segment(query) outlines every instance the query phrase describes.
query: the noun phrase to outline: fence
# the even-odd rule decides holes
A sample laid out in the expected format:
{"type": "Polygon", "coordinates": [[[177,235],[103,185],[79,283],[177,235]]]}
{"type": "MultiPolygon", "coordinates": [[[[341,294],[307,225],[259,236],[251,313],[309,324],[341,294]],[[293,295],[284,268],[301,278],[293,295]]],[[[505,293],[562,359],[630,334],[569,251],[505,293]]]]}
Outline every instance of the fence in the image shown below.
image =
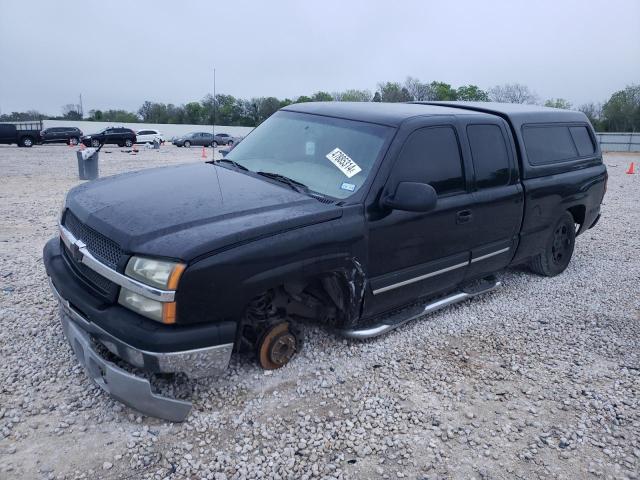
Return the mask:
{"type": "Polygon", "coordinates": [[[634,133],[629,133],[624,132],[620,133],[595,133],[602,151],[623,152],[640,152],[640,132],[634,133]]]}

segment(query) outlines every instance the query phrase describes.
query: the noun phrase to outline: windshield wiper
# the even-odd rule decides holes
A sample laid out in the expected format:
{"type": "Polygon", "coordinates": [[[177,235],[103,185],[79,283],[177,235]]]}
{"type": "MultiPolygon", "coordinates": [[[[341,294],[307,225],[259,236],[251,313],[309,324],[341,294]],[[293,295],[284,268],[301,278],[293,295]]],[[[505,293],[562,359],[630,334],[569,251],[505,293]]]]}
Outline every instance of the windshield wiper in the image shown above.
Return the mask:
{"type": "Polygon", "coordinates": [[[221,163],[228,163],[243,171],[248,171],[249,169],[243,165],[240,164],[230,159],[224,158],[221,159],[213,160],[205,163],[212,163],[210,164],[221,163]]]}
{"type": "Polygon", "coordinates": [[[309,194],[309,187],[303,183],[292,179],[284,175],[277,173],[272,172],[258,171],[257,174],[274,180],[278,181],[287,185],[292,189],[300,193],[309,194]]]}

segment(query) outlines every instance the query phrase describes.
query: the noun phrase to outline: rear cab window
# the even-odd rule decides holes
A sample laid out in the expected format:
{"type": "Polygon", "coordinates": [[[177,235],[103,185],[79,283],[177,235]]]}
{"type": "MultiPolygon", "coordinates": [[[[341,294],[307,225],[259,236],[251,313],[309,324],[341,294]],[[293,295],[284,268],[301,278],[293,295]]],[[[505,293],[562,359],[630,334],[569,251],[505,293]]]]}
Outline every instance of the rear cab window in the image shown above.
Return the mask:
{"type": "Polygon", "coordinates": [[[496,187],[509,185],[511,178],[511,164],[506,141],[502,130],[498,125],[492,124],[472,124],[467,126],[467,136],[469,141],[475,173],[476,188],[480,189],[496,187]]]}

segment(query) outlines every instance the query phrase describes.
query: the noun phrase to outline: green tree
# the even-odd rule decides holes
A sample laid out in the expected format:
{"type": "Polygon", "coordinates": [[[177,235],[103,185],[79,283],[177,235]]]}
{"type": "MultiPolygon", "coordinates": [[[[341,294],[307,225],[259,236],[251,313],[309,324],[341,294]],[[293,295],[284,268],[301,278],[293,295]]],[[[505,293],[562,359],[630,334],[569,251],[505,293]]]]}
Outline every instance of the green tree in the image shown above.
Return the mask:
{"type": "Polygon", "coordinates": [[[262,98],[258,108],[258,122],[256,126],[261,123],[269,117],[278,110],[280,109],[280,102],[277,98],[273,97],[265,97],[267,98],[262,98]]]}
{"type": "Polygon", "coordinates": [[[141,117],[144,122],[151,123],[157,123],[161,124],[165,123],[169,123],[169,117],[166,105],[162,103],[158,103],[149,101],[145,101],[138,111],[138,115],[141,117]]]}
{"type": "Polygon", "coordinates": [[[380,96],[382,102],[407,102],[412,100],[411,96],[407,89],[396,82],[383,82],[378,85],[380,96]]]}
{"type": "Polygon", "coordinates": [[[332,95],[335,101],[350,102],[368,102],[372,100],[372,93],[368,90],[349,89],[342,92],[336,92],[332,95]]]}
{"type": "Polygon", "coordinates": [[[564,109],[570,110],[572,108],[572,104],[567,100],[562,98],[553,98],[545,101],[544,106],[553,108],[564,109]]]}
{"type": "Polygon", "coordinates": [[[140,121],[139,117],[135,113],[126,111],[121,109],[110,109],[102,112],[102,116],[101,120],[106,122],[121,123],[136,123],[140,121]]]}
{"type": "Polygon", "coordinates": [[[631,132],[640,131],[640,85],[631,85],[620,91],[614,93],[607,102],[605,102],[602,108],[602,122],[606,131],[631,132]]]}
{"type": "Polygon", "coordinates": [[[295,103],[306,103],[311,102],[314,100],[310,97],[306,96],[302,95],[304,96],[300,96],[296,99],[295,103]]]}
{"type": "Polygon", "coordinates": [[[578,110],[585,114],[596,131],[604,130],[602,123],[602,105],[599,103],[595,103],[591,102],[586,104],[581,105],[578,110]]]}
{"type": "Polygon", "coordinates": [[[489,96],[487,92],[481,89],[475,85],[467,85],[465,86],[461,86],[456,90],[456,94],[457,100],[466,101],[480,101],[484,102],[489,101],[489,96]]]}
{"type": "Polygon", "coordinates": [[[89,113],[89,120],[92,121],[102,121],[103,119],[103,113],[102,111],[98,109],[99,110],[90,110],[89,113]]]}
{"type": "Polygon", "coordinates": [[[188,102],[184,107],[184,122],[188,124],[203,124],[203,113],[205,113],[200,103],[198,102],[188,102]]]}
{"type": "Polygon", "coordinates": [[[373,97],[372,102],[382,102],[382,98],[380,92],[376,91],[373,97]]]}
{"type": "Polygon", "coordinates": [[[333,101],[333,97],[327,92],[321,91],[317,91],[319,92],[314,93],[312,97],[312,101],[316,102],[325,101],[333,101]]]}
{"type": "Polygon", "coordinates": [[[457,93],[455,89],[451,87],[451,85],[444,82],[433,81],[429,85],[431,92],[432,100],[448,101],[457,100],[457,93]]]}
{"type": "Polygon", "coordinates": [[[62,107],[63,119],[70,120],[82,120],[82,115],[80,111],[79,105],[73,104],[68,104],[62,107]]]}

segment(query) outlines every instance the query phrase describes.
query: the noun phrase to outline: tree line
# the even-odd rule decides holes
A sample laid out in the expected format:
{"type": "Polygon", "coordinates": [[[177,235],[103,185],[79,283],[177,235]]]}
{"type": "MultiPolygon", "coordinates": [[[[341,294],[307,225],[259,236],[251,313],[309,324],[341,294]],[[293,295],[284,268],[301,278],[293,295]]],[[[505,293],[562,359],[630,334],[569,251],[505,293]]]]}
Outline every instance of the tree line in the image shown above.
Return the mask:
{"type": "MultiPolygon", "coordinates": [[[[121,109],[97,110],[88,111],[88,116],[83,115],[79,105],[69,104],[62,107],[62,116],[48,116],[33,110],[0,115],[0,121],[23,121],[37,119],[57,119],[98,121],[114,123],[130,123],[187,124],[210,125],[214,122],[219,125],[255,127],[279,109],[289,104],[322,101],[378,102],[439,101],[455,100],[470,101],[489,101],[543,105],[556,108],[573,109],[573,105],[564,98],[554,98],[543,101],[528,86],[516,83],[500,85],[484,90],[475,85],[463,85],[456,88],[447,83],[438,81],[422,82],[417,78],[407,77],[404,82],[380,82],[375,91],[352,89],[332,93],[319,91],[309,96],[304,95],[297,98],[256,97],[245,99],[224,94],[206,95],[202,100],[176,105],[146,100],[135,113],[121,109]]],[[[614,93],[606,102],[582,104],[575,109],[584,112],[598,131],[640,131],[640,85],[632,85],[614,93]]]]}

